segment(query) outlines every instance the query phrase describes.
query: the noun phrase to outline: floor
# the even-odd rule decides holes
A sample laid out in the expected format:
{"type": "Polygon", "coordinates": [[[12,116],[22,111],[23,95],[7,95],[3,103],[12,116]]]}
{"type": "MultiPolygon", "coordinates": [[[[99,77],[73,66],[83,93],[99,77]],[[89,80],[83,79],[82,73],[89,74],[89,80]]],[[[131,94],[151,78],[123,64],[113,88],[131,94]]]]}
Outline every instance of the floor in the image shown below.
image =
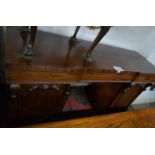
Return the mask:
{"type": "Polygon", "coordinates": [[[23,126],[21,127],[36,128],[53,128],[51,127],[58,128],[106,128],[104,127],[109,128],[155,128],[155,108],[149,108],[151,109],[147,109],[124,112],[108,114],[104,115],[93,116],[91,117],[79,118],[68,120],[59,121],[55,122],[49,122],[45,123],[23,126]]]}

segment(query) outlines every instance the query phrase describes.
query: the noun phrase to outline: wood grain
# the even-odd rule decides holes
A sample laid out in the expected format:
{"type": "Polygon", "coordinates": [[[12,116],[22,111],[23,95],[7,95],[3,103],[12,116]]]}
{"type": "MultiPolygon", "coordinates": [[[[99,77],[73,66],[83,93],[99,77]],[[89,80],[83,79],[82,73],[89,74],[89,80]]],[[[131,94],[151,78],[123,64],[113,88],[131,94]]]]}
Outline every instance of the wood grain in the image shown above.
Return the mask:
{"type": "Polygon", "coordinates": [[[121,81],[128,82],[132,80],[138,72],[142,77],[138,78],[137,82],[155,82],[155,67],[140,55],[134,51],[123,49],[101,44],[97,45],[92,54],[93,62],[89,64],[84,62],[84,60],[87,50],[90,46],[91,42],[80,40],[71,48],[71,46],[69,42],[70,38],[68,37],[58,35],[39,31],[37,32],[33,50],[34,54],[35,54],[32,61],[27,61],[23,59],[18,56],[18,51],[22,50],[22,39],[19,31],[17,27],[7,27],[6,40],[6,58],[7,80],[8,82],[12,82],[17,81],[25,83],[34,82],[67,82],[92,82],[121,81]],[[114,66],[120,66],[126,71],[121,74],[117,74],[113,67],[114,66]]]}
{"type": "Polygon", "coordinates": [[[43,85],[38,85],[24,84],[19,86],[21,87],[19,88],[10,88],[9,95],[8,115],[8,120],[10,124],[14,124],[18,121],[32,120],[35,119],[47,118],[54,115],[55,114],[61,113],[64,106],[68,97],[68,95],[66,95],[67,87],[66,85],[47,85],[48,88],[43,88],[43,85]],[[11,97],[14,96],[16,97],[11,97]]]}
{"type": "Polygon", "coordinates": [[[103,115],[96,116],[85,118],[75,119],[63,121],[56,122],[52,122],[40,124],[30,125],[26,126],[22,126],[22,127],[27,128],[154,128],[155,126],[155,108],[151,109],[138,110],[129,112],[125,112],[113,114],[103,115]]]}

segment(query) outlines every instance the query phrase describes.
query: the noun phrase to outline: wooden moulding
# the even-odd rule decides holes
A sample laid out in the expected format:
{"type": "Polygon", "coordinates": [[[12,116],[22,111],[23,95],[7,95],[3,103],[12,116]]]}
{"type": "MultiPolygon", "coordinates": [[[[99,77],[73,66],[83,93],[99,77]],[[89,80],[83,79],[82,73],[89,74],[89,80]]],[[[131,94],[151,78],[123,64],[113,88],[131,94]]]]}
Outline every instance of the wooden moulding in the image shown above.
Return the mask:
{"type": "Polygon", "coordinates": [[[68,83],[77,82],[78,80],[78,76],[79,72],[74,72],[76,71],[70,72],[43,72],[35,71],[37,72],[31,71],[25,71],[13,70],[9,70],[8,69],[7,74],[8,83],[65,83],[63,84],[68,83]],[[19,73],[20,71],[20,75],[19,73]]]}
{"type": "Polygon", "coordinates": [[[154,83],[155,81],[155,74],[146,74],[143,73],[139,74],[139,75],[135,80],[136,83],[142,83],[140,82],[147,83],[154,83]]]}

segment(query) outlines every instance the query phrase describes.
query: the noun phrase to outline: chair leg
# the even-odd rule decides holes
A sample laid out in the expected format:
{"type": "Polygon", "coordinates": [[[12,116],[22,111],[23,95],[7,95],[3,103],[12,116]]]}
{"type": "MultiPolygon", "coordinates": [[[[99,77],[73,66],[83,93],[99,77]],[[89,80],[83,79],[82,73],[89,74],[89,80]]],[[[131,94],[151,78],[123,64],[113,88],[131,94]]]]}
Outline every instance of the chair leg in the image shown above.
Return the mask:
{"type": "Polygon", "coordinates": [[[80,28],[80,26],[77,26],[75,30],[74,34],[71,38],[70,40],[72,43],[76,43],[77,39],[76,37],[78,32],[80,28]]]}
{"type": "Polygon", "coordinates": [[[32,49],[35,41],[37,29],[37,26],[25,26],[21,31],[21,35],[23,39],[23,46],[24,46],[22,50],[22,53],[21,53],[24,58],[29,59],[31,60],[32,58],[33,52],[32,54],[32,49]]]}
{"type": "Polygon", "coordinates": [[[91,62],[92,60],[91,55],[94,49],[101,40],[106,34],[109,30],[110,28],[110,26],[101,26],[99,33],[92,44],[91,45],[87,52],[85,59],[86,62],[91,62]]]}
{"type": "Polygon", "coordinates": [[[29,33],[29,26],[21,26],[20,29],[21,34],[20,32],[20,34],[23,41],[23,46],[22,44],[23,48],[25,46],[27,42],[27,38],[29,33]]]}

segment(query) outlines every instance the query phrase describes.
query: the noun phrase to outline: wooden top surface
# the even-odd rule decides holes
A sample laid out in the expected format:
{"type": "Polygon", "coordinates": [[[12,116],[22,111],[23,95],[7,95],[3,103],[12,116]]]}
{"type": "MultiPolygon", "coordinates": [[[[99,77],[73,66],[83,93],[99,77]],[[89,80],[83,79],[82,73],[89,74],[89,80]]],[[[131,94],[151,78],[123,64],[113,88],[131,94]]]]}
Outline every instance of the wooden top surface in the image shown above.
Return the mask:
{"type": "Polygon", "coordinates": [[[63,121],[53,122],[38,124],[24,126],[22,127],[33,128],[117,128],[146,128],[155,127],[155,108],[151,109],[139,110],[134,111],[117,113],[113,114],[104,115],[89,117],[85,118],[75,119],[63,121]]]}
{"type": "MultiPolygon", "coordinates": [[[[86,54],[86,50],[87,50],[91,43],[91,42],[81,40],[73,47],[70,46],[69,41],[69,37],[62,36],[54,34],[38,31],[37,34],[35,43],[33,51],[35,55],[32,61],[27,61],[19,57],[17,53],[19,51],[22,49],[22,40],[19,31],[17,27],[8,27],[6,35],[6,57],[7,69],[10,70],[14,69],[18,71],[18,72],[23,71],[41,71],[64,72],[72,72],[81,71],[102,72],[110,72],[117,73],[112,66],[118,66],[122,67],[125,71],[125,73],[134,73],[132,74],[139,73],[155,75],[155,67],[135,51],[128,50],[114,47],[106,45],[100,44],[96,47],[92,55],[94,62],[90,64],[87,64],[83,61],[86,54]]],[[[10,79],[11,81],[11,76],[10,79]]]]}

